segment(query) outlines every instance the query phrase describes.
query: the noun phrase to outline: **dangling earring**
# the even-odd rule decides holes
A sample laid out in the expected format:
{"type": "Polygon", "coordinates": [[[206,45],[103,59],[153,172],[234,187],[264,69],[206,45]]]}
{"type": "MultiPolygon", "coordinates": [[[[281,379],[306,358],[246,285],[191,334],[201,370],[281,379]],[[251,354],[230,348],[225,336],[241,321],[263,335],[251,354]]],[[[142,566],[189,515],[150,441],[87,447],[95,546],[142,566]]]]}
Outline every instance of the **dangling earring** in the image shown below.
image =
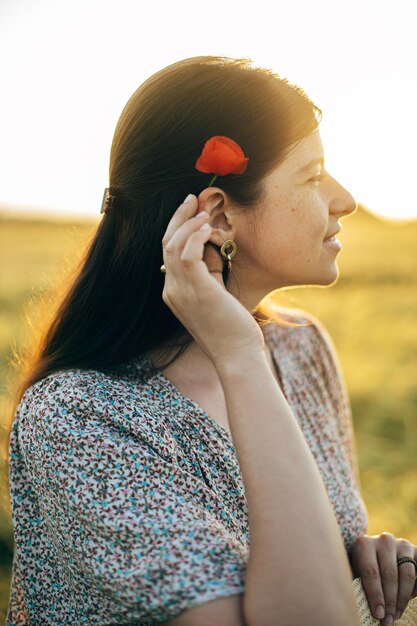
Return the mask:
{"type": "Polygon", "coordinates": [[[228,268],[229,272],[232,268],[232,264],[231,261],[232,259],[235,255],[237,251],[237,245],[233,240],[229,239],[222,244],[220,251],[221,254],[224,259],[228,260],[228,268]],[[232,248],[231,252],[226,253],[226,248],[229,246],[233,247],[232,248]]]}

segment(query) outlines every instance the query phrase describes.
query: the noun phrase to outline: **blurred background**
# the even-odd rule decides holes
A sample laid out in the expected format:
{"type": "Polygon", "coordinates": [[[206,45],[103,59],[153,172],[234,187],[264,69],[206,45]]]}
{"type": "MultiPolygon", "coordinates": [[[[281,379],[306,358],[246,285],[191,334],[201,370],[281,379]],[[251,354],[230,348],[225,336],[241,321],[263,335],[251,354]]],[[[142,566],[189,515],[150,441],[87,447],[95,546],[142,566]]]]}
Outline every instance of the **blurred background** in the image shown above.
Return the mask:
{"type": "MultiPolygon", "coordinates": [[[[0,435],[5,438],[5,425],[11,401],[7,390],[14,374],[10,363],[13,351],[28,342],[45,298],[49,297],[78,260],[101,219],[99,212],[104,189],[108,184],[108,163],[112,136],[118,118],[128,98],[149,75],[182,58],[206,54],[247,57],[303,88],[324,113],[320,131],[324,146],[326,169],[356,197],[360,208],[342,223],[342,251],[338,254],[339,278],[332,287],[299,287],[273,294],[278,304],[308,310],[324,323],[336,345],[351,400],[363,495],[370,517],[369,535],[387,531],[417,544],[417,201],[415,192],[417,127],[414,104],[417,98],[416,39],[412,29],[413,1],[388,2],[366,0],[334,3],[328,0],[265,3],[225,2],[196,3],[189,0],[145,5],[129,0],[108,1],[88,0],[2,0],[0,7],[0,75],[3,92],[0,107],[0,435]]],[[[13,541],[6,462],[0,458],[0,619],[4,617],[8,601],[13,541]]]]}

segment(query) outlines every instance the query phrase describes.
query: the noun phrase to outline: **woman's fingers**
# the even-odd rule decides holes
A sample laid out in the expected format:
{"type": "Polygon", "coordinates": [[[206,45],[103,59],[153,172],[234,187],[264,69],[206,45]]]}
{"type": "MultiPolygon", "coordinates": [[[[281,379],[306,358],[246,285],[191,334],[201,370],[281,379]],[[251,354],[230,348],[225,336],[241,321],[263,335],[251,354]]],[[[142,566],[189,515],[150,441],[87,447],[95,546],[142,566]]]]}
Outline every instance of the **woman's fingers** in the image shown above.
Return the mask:
{"type": "Polygon", "coordinates": [[[391,626],[394,622],[396,613],[399,579],[397,561],[397,547],[395,537],[390,533],[382,533],[377,540],[377,552],[379,567],[381,575],[381,582],[385,599],[385,617],[381,624],[391,626]]]}
{"type": "Polygon", "coordinates": [[[390,626],[398,619],[413,596],[416,585],[416,576],[414,563],[404,563],[399,566],[397,562],[398,557],[407,556],[416,558],[417,548],[411,542],[402,538],[398,539],[390,533],[384,532],[377,536],[371,536],[363,535],[357,538],[351,549],[351,557],[355,572],[360,576],[371,611],[376,619],[380,619],[383,626],[390,626]],[[384,611],[384,617],[378,612],[378,608],[384,611]]]}
{"type": "Polygon", "coordinates": [[[377,619],[381,619],[385,614],[385,603],[384,592],[381,581],[380,572],[376,551],[375,541],[371,538],[367,536],[360,536],[356,541],[354,547],[354,555],[356,568],[360,575],[369,606],[373,615],[377,619]],[[377,609],[382,606],[382,613],[380,613],[381,609],[377,609]]]}
{"type": "MultiPolygon", "coordinates": [[[[399,582],[398,589],[396,611],[396,619],[398,619],[413,595],[416,573],[414,563],[407,562],[398,566],[397,564],[399,582]]],[[[408,556],[414,558],[414,546],[408,541],[404,539],[399,539],[397,542],[397,554],[396,559],[404,556],[408,556]]]]}
{"type": "MultiPolygon", "coordinates": [[[[417,597],[417,570],[415,567],[415,576],[414,587],[412,593],[412,598],[417,597]]],[[[413,557],[417,562],[417,546],[414,544],[412,544],[414,553],[413,552],[413,557]]]]}
{"type": "Polygon", "coordinates": [[[213,258],[213,249],[206,252],[205,248],[214,230],[207,223],[209,217],[205,210],[199,218],[197,213],[199,201],[192,195],[188,200],[179,206],[170,220],[162,241],[162,251],[166,273],[162,295],[162,299],[215,364],[221,364],[233,354],[236,358],[238,354],[246,355],[250,350],[264,353],[265,340],[262,331],[250,312],[225,287],[222,277],[223,265],[213,258]],[[209,227],[205,230],[200,230],[203,224],[209,227]],[[210,267],[206,264],[205,259],[209,262],[210,267]]]}
{"type": "Polygon", "coordinates": [[[207,222],[208,216],[206,212],[202,212],[183,223],[171,237],[163,250],[164,263],[166,268],[166,277],[169,282],[174,282],[177,284],[184,282],[184,278],[190,281],[191,275],[197,280],[203,279],[202,270],[208,274],[208,270],[203,261],[204,250],[204,246],[211,234],[211,227],[207,222]]]}
{"type": "Polygon", "coordinates": [[[203,278],[202,273],[208,274],[208,269],[203,260],[204,250],[204,246],[211,234],[211,227],[207,222],[202,225],[199,225],[199,228],[188,237],[183,248],[179,258],[182,265],[182,270],[188,280],[197,281],[203,278]]]}
{"type": "Polygon", "coordinates": [[[181,226],[194,216],[198,208],[198,201],[195,195],[189,194],[182,204],[177,208],[169,222],[162,240],[163,248],[166,246],[172,237],[181,226]]]}
{"type": "Polygon", "coordinates": [[[180,225],[177,229],[175,233],[173,233],[168,242],[164,247],[164,251],[170,253],[172,252],[181,253],[190,235],[194,232],[200,229],[203,224],[208,220],[208,213],[204,211],[198,213],[198,214],[187,219],[187,221],[180,225]]]}
{"type": "Polygon", "coordinates": [[[179,206],[169,223],[162,242],[164,263],[166,270],[165,293],[166,297],[166,288],[175,284],[178,289],[181,278],[186,278],[189,283],[185,286],[190,287],[193,281],[200,282],[209,275],[224,289],[223,272],[223,262],[219,253],[214,246],[206,246],[210,237],[212,229],[208,223],[209,215],[205,210],[195,214],[195,210],[198,206],[197,197],[190,195],[189,199],[179,206]],[[208,227],[200,230],[205,222],[208,227]]]}
{"type": "Polygon", "coordinates": [[[206,245],[211,233],[211,229],[201,238],[197,239],[193,238],[187,243],[191,235],[200,229],[202,224],[208,221],[209,216],[206,211],[195,212],[198,208],[198,200],[194,195],[190,194],[175,212],[168,225],[162,241],[163,255],[166,272],[170,275],[170,279],[176,280],[180,276],[177,257],[181,262],[181,271],[187,272],[186,266],[191,266],[190,261],[203,261],[203,265],[199,263],[194,269],[196,281],[202,278],[200,271],[208,271],[215,280],[225,289],[223,278],[223,262],[218,251],[214,246],[206,245]],[[187,244],[187,251],[183,251],[187,244]],[[203,244],[201,253],[201,240],[203,244]],[[170,267],[171,272],[167,271],[170,267]]]}
{"type": "Polygon", "coordinates": [[[194,327],[196,323],[198,327],[198,316],[193,316],[189,303],[192,302],[193,306],[200,307],[200,315],[202,311],[201,304],[202,300],[201,295],[205,297],[211,294],[211,290],[204,286],[207,278],[218,288],[217,281],[212,279],[203,260],[204,246],[211,234],[211,227],[206,223],[201,224],[202,219],[193,218],[187,223],[182,225],[179,230],[182,230],[181,236],[177,237],[178,231],[173,235],[164,250],[164,262],[166,269],[165,281],[162,296],[163,300],[198,342],[198,338],[194,327]],[[184,237],[186,242],[182,248],[178,249],[184,237]],[[177,241],[173,241],[176,237],[177,241]]]}

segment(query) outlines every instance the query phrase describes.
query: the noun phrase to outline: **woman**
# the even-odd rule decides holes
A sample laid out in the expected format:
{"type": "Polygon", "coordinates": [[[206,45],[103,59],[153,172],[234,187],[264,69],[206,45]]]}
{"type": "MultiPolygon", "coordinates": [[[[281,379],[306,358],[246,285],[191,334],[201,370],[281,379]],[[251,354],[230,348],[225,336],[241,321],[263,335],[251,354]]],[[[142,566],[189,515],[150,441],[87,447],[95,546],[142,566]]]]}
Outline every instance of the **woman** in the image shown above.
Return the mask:
{"type": "Polygon", "coordinates": [[[175,63],[150,77],[131,97],[119,120],[112,143],[109,192],[103,200],[103,220],[70,287],[27,365],[11,430],[10,447],[10,479],[15,545],[8,624],[149,624],[235,626],[264,624],[352,626],[359,623],[350,582],[361,574],[373,611],[380,603],[389,616],[405,606],[413,591],[415,546],[388,533],[367,538],[367,516],[360,494],[348,398],[332,341],[319,321],[305,312],[282,309],[278,320],[260,301],[273,290],[299,284],[327,285],[336,281],[338,244],[328,239],[341,228],[338,220],[356,209],[354,198],[326,171],[318,127],[320,111],[301,89],[244,59],[197,57],[175,63]],[[397,556],[411,559],[397,566],[397,556]]]}

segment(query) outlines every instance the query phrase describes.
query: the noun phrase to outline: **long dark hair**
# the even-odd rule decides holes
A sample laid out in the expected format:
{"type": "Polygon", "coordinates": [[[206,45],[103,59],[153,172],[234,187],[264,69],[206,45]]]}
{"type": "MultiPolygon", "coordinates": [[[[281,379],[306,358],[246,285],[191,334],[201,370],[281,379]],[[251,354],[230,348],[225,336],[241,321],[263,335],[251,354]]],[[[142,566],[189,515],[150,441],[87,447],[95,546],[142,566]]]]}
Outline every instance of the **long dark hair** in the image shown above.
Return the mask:
{"type": "MultiPolygon", "coordinates": [[[[250,59],[212,56],[200,56],[179,61],[155,73],[136,90],[125,106],[116,127],[111,148],[108,189],[115,197],[114,206],[105,213],[65,291],[57,294],[54,316],[42,329],[36,342],[19,361],[20,378],[15,408],[29,386],[57,370],[76,367],[106,371],[143,353],[168,344],[180,348],[172,360],[160,365],[161,370],[181,355],[193,339],[162,299],[164,277],[159,268],[163,262],[161,241],[170,218],[188,193],[199,194],[210,182],[212,175],[200,172],[193,166],[206,140],[213,135],[225,135],[237,141],[250,160],[246,172],[239,176],[231,174],[217,179],[216,184],[223,189],[237,209],[256,215],[256,205],[263,196],[263,178],[284,159],[289,149],[316,129],[321,117],[321,111],[300,88],[268,69],[255,67],[250,59]]],[[[223,276],[226,287],[229,279],[226,261],[223,276]]],[[[260,323],[265,317],[265,312],[254,310],[260,323]]]]}

